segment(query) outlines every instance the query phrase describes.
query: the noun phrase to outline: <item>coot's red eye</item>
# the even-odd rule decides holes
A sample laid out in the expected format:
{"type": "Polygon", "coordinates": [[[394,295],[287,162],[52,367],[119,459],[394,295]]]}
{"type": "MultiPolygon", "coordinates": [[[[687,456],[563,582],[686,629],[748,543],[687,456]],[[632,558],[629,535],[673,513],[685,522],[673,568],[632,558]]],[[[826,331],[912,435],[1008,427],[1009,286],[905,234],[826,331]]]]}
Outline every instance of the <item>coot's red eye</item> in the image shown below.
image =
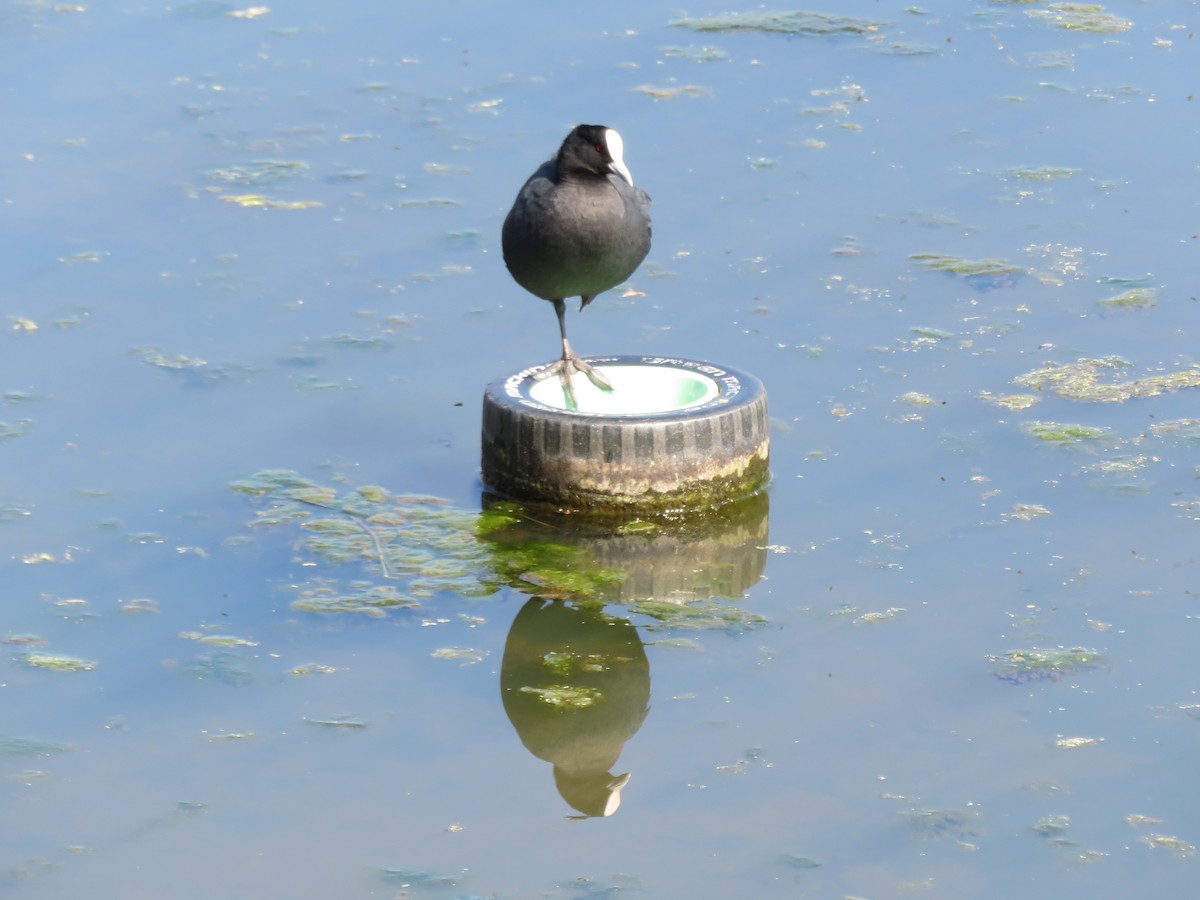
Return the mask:
{"type": "Polygon", "coordinates": [[[599,154],[603,155],[603,148],[598,144],[593,145],[593,149],[599,154]]]}

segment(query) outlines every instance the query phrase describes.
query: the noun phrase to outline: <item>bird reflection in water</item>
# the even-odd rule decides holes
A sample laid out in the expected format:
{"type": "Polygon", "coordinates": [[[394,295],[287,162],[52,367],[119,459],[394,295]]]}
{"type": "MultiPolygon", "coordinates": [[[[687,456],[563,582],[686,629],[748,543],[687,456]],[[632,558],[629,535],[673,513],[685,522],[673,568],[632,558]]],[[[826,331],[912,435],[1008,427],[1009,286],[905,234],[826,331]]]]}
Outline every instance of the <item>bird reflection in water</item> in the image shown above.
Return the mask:
{"type": "Polygon", "coordinates": [[[500,682],[504,708],[521,741],[533,755],[552,764],[556,786],[566,802],[585,817],[613,815],[620,803],[622,790],[631,775],[612,773],[625,744],[640,728],[648,711],[650,691],[649,666],[641,638],[630,621],[608,615],[601,608],[575,606],[534,597],[521,608],[509,632],[502,663],[500,682]]]}

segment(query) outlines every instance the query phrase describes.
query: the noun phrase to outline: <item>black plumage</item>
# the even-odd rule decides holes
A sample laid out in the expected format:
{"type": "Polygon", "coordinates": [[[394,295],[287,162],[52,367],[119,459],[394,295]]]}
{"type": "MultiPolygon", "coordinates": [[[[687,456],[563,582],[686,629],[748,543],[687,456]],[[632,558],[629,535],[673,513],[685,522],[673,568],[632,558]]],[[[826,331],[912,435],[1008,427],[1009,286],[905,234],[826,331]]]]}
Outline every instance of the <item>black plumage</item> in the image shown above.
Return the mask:
{"type": "Polygon", "coordinates": [[[635,185],[623,158],[623,140],[615,130],[599,125],[579,125],[565,138],[556,156],[540,166],[521,188],[502,228],[503,257],[512,276],[523,288],[554,305],[562,341],[562,357],[538,372],[538,379],[558,375],[572,406],[576,405],[570,377],[578,370],[600,388],[611,389],[606,379],[578,357],[568,342],[565,324],[565,298],[579,296],[582,310],[599,294],[627,280],[646,256],[650,246],[651,225],[648,213],[649,197],[635,185]]]}

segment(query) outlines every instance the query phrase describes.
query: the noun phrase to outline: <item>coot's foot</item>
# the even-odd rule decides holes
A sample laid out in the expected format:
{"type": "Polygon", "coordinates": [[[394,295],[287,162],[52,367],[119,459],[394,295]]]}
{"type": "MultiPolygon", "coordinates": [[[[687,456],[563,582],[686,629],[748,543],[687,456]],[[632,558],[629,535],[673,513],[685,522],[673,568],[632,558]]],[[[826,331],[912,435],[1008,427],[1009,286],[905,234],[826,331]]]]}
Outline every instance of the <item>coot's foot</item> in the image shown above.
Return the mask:
{"type": "Polygon", "coordinates": [[[611,383],[597,370],[585,362],[573,352],[568,352],[559,360],[544,367],[533,376],[539,381],[556,376],[560,379],[564,392],[572,409],[578,409],[578,405],[572,384],[572,377],[575,372],[581,372],[600,390],[613,391],[611,383]]]}

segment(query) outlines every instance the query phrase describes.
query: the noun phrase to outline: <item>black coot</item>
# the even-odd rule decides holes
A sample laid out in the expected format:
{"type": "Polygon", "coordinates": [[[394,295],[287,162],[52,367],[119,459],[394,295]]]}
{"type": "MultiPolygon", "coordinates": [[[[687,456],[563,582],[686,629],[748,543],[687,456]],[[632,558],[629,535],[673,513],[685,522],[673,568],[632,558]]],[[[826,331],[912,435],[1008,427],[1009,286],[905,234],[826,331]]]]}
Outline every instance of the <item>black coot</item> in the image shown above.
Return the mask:
{"type": "Polygon", "coordinates": [[[564,298],[580,296],[582,310],[596,295],[627,280],[644,258],[650,248],[651,225],[648,213],[649,196],[636,186],[623,160],[623,140],[614,129],[596,125],[579,125],[565,138],[556,156],[542,164],[522,187],[502,227],[503,258],[514,279],[529,292],[554,304],[562,340],[562,358],[538,372],[539,379],[558,375],[572,407],[577,406],[570,379],[575,371],[583,372],[597,387],[612,390],[606,379],[579,358],[567,342],[564,298]]]}

